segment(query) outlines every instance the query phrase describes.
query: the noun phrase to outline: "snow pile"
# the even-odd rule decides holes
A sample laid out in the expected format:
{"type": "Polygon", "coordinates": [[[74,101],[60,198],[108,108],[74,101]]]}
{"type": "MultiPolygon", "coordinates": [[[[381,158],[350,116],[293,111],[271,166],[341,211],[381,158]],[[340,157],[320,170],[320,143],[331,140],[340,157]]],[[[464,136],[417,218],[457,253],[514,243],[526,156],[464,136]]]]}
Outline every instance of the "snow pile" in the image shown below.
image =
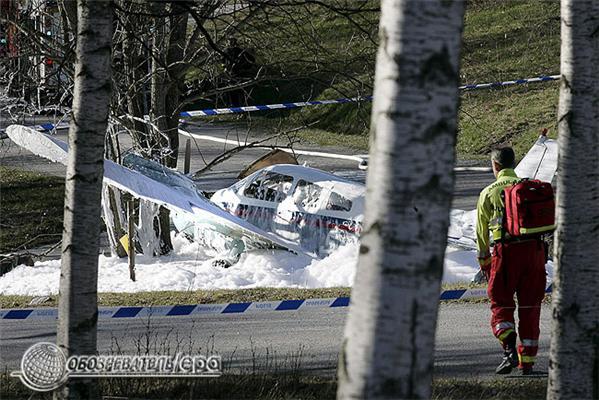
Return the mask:
{"type": "Polygon", "coordinates": [[[445,256],[443,282],[447,283],[470,282],[479,269],[475,251],[459,250],[448,247],[445,256]]]}
{"type": "MultiPolygon", "coordinates": [[[[358,251],[358,244],[351,244],[340,248],[324,259],[317,260],[283,251],[254,251],[243,254],[239,262],[230,268],[226,269],[212,266],[213,255],[196,243],[191,243],[179,236],[173,236],[175,250],[172,255],[155,258],[138,255],[136,259],[136,282],[129,281],[127,260],[114,257],[100,256],[99,279],[98,288],[100,292],[132,292],[169,290],[184,291],[200,289],[228,289],[266,287],[282,287],[315,288],[343,286],[351,286],[353,282],[358,251]]],[[[60,273],[60,259],[36,263],[35,267],[20,266],[0,278],[0,294],[29,295],[48,295],[57,293],[60,273]]],[[[446,260],[443,280],[450,283],[470,281],[478,269],[474,252],[449,248],[446,254],[446,260]]]]}
{"type": "Polygon", "coordinates": [[[476,247],[476,222],[477,214],[476,210],[465,211],[461,210],[451,210],[450,215],[450,225],[448,231],[448,237],[456,240],[456,242],[461,243],[467,246],[476,247]]]}
{"type": "Polygon", "coordinates": [[[333,287],[337,286],[348,287],[353,285],[356,268],[359,247],[358,243],[351,243],[337,249],[327,257],[321,260],[315,260],[302,271],[303,282],[301,283],[303,287],[333,287]]]}

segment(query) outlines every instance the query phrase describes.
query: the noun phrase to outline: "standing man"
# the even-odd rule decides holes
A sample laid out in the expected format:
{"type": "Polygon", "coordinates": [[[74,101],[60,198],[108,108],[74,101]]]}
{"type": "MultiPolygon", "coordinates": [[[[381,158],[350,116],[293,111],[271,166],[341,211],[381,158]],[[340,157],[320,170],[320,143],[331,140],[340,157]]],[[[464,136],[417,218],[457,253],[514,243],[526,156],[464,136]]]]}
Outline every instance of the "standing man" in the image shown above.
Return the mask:
{"type": "MultiPolygon", "coordinates": [[[[223,63],[225,72],[229,78],[229,84],[235,85],[254,78],[256,71],[256,60],[252,50],[248,48],[241,47],[235,38],[229,38],[227,46],[224,51],[224,56],[223,63]]],[[[247,105],[247,99],[248,95],[242,87],[237,89],[232,89],[229,93],[229,106],[242,106],[247,105]]]]}
{"type": "Polygon", "coordinates": [[[505,210],[503,198],[503,189],[520,181],[515,172],[515,154],[511,147],[502,147],[492,151],[491,158],[492,166],[496,181],[485,188],[480,195],[477,207],[477,224],[476,228],[479,265],[488,282],[488,295],[491,301],[491,323],[493,334],[498,338],[505,352],[503,360],[496,370],[496,374],[509,374],[514,367],[519,367],[524,375],[531,374],[538,348],[540,308],[544,296],[546,279],[545,268],[545,244],[539,237],[511,238],[504,230],[504,218],[505,210]],[[518,299],[520,345],[516,348],[517,335],[515,330],[514,317],[515,306],[514,293],[518,299]],[[489,251],[490,235],[493,239],[493,254],[489,251]]]}

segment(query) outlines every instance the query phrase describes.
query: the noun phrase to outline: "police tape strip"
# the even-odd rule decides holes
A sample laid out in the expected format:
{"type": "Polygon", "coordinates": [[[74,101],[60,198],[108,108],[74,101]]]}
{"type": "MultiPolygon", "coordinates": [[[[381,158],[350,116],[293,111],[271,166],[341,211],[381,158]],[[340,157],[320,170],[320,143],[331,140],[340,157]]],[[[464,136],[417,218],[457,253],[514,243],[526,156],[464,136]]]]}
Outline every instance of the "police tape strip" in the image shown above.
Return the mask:
{"type": "MultiPolygon", "coordinates": [[[[359,96],[361,97],[345,98],[330,100],[284,103],[264,105],[249,106],[207,109],[181,112],[179,117],[186,118],[200,116],[210,116],[228,114],[233,114],[247,112],[261,111],[281,109],[291,109],[309,106],[350,103],[357,102],[372,101],[373,96],[359,96]]],[[[495,88],[503,87],[521,84],[555,81],[560,79],[560,75],[553,75],[549,76],[541,76],[533,78],[527,78],[507,81],[478,84],[471,84],[459,86],[459,90],[473,90],[495,88]]]]}
{"type": "MultiPolygon", "coordinates": [[[[36,125],[28,126],[28,127],[37,131],[44,132],[46,132],[54,130],[59,130],[68,129],[69,127],[69,122],[61,122],[57,124],[47,123],[36,125]]],[[[5,133],[5,129],[0,129],[0,135],[6,134],[5,133]]]]}
{"type": "Polygon", "coordinates": [[[493,88],[503,87],[508,86],[521,84],[536,83],[542,82],[555,81],[560,79],[560,75],[551,75],[549,76],[541,76],[534,78],[529,78],[521,79],[499,82],[488,83],[482,84],[472,84],[460,86],[458,90],[471,90],[493,88]]]}
{"type": "MultiPolygon", "coordinates": [[[[336,297],[338,298],[324,299],[286,300],[270,302],[249,302],[218,304],[179,305],[169,306],[152,306],[148,307],[134,306],[99,308],[98,315],[99,319],[117,319],[186,316],[194,315],[251,313],[271,311],[294,311],[321,308],[331,308],[348,307],[350,303],[350,297],[336,297]]],[[[7,320],[23,320],[58,319],[58,310],[54,308],[34,308],[32,309],[8,309],[0,310],[0,319],[7,320]]],[[[487,291],[484,287],[480,289],[460,289],[443,291],[440,296],[441,301],[482,298],[487,297],[487,291]]],[[[553,285],[549,285],[545,293],[551,293],[553,285]]]]}
{"type": "Polygon", "coordinates": [[[301,107],[321,105],[338,104],[357,102],[371,101],[374,96],[359,96],[361,97],[345,98],[329,100],[282,103],[265,105],[249,106],[235,107],[212,109],[207,109],[191,111],[181,112],[180,116],[184,118],[188,117],[203,116],[212,116],[216,115],[240,113],[246,112],[261,111],[280,109],[292,109],[301,107]]]}
{"type": "MultiPolygon", "coordinates": [[[[180,117],[185,118],[200,116],[208,116],[270,110],[283,109],[292,109],[309,106],[327,105],[359,102],[372,101],[373,96],[358,96],[360,97],[333,99],[335,100],[321,100],[301,102],[293,102],[251,106],[233,107],[209,109],[186,111],[180,113],[180,117]]],[[[471,84],[460,86],[458,90],[473,90],[495,88],[524,84],[553,81],[559,80],[561,75],[551,75],[549,76],[544,76],[506,81],[480,84],[471,84]]],[[[61,123],[57,125],[47,123],[31,127],[43,131],[50,131],[56,129],[61,129],[68,128],[68,123],[61,123]]]]}
{"type": "Polygon", "coordinates": [[[71,123],[67,122],[61,122],[57,124],[46,123],[38,125],[32,126],[31,127],[32,129],[40,131],[48,131],[56,129],[57,130],[68,129],[71,123]]]}

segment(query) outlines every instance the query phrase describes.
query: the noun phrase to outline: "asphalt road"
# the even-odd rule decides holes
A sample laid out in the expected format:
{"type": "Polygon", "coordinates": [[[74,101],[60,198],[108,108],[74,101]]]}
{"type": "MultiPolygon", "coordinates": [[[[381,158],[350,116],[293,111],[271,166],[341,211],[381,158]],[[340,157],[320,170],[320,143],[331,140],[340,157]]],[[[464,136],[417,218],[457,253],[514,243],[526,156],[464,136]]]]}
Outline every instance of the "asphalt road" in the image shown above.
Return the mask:
{"type": "MultiPolygon", "coordinates": [[[[101,319],[99,323],[98,338],[99,353],[138,354],[147,350],[155,354],[171,354],[191,351],[204,354],[214,352],[222,355],[226,371],[235,372],[290,370],[299,369],[304,372],[330,375],[336,372],[337,357],[341,344],[345,319],[348,309],[344,307],[335,309],[314,309],[301,311],[265,312],[251,314],[197,315],[189,317],[155,317],[149,321],[143,318],[128,320],[101,319]]],[[[489,327],[490,312],[487,304],[457,303],[441,303],[437,328],[435,358],[435,376],[486,379],[494,377],[494,370],[501,360],[501,350],[489,327]]],[[[56,321],[2,320],[0,331],[0,368],[18,369],[21,356],[30,345],[42,341],[55,342],[56,321]]],[[[550,325],[549,306],[542,308],[540,351],[536,370],[540,372],[547,370],[550,325]]],[[[519,375],[514,371],[511,376],[519,375]]]]}

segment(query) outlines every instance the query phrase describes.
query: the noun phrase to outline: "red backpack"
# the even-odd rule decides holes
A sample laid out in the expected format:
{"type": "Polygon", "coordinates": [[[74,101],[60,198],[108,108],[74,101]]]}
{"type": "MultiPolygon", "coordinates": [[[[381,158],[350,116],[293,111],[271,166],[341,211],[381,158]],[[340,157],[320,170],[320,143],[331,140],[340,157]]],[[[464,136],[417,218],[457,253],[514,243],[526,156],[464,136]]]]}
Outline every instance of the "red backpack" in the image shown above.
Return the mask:
{"type": "Polygon", "coordinates": [[[513,185],[504,188],[504,201],[505,207],[504,230],[512,237],[518,237],[530,235],[538,235],[550,232],[555,229],[555,205],[554,192],[550,183],[534,180],[524,179],[513,185]]]}

